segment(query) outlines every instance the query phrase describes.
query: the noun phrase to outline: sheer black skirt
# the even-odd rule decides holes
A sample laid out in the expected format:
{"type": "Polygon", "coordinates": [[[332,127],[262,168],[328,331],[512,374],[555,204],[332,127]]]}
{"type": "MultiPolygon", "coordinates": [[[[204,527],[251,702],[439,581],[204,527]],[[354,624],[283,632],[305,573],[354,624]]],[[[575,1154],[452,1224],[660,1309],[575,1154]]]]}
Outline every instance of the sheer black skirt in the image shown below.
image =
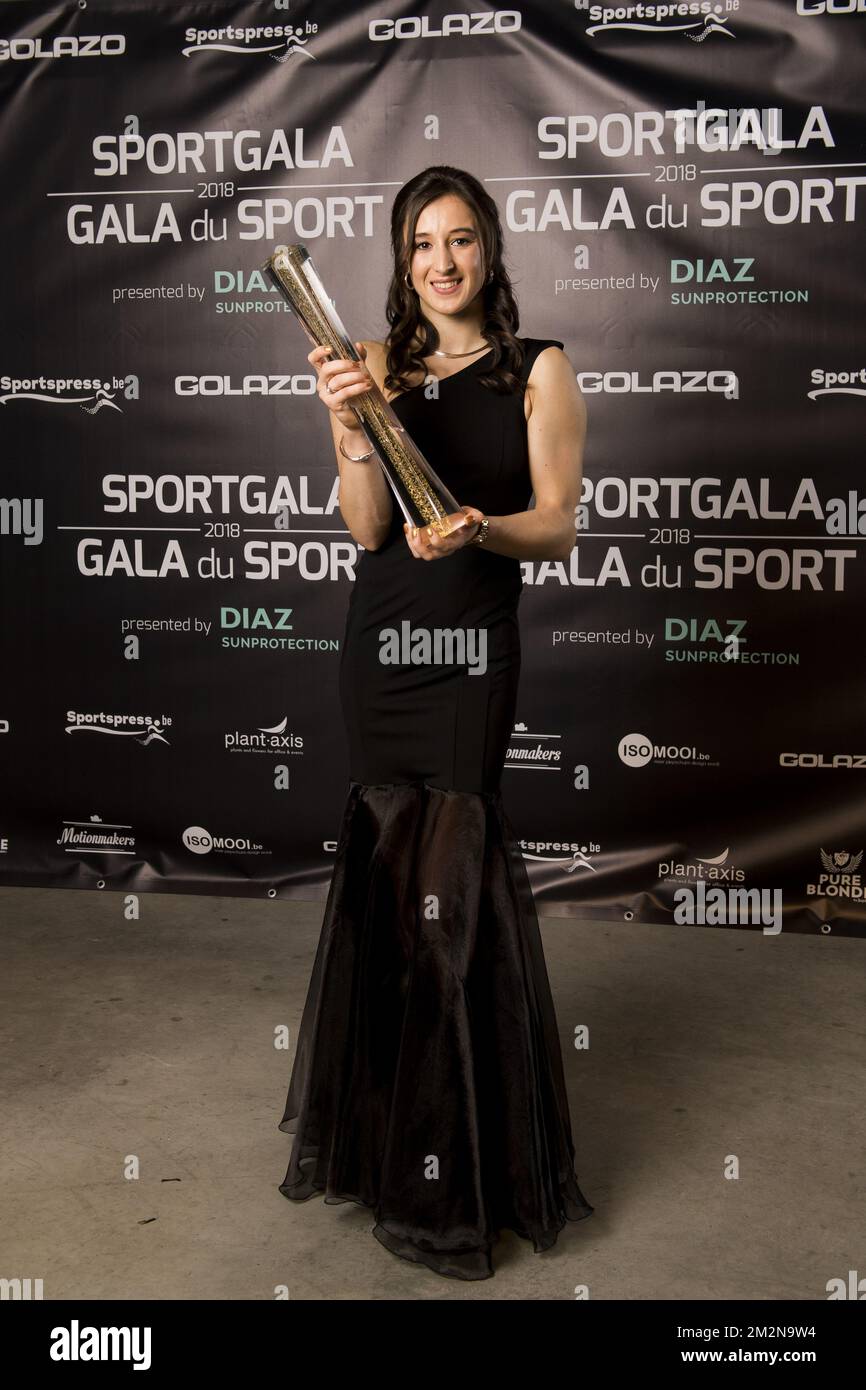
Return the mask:
{"type": "Polygon", "coordinates": [[[458,1279],[481,1279],[492,1275],[491,1246],[502,1228],[513,1229],[539,1252],[551,1246],[567,1221],[580,1221],[594,1211],[578,1186],[559,1038],[530,883],[498,790],[483,792],[450,791],[420,780],[376,785],[350,781],[330,889],[300,1029],[281,1129],[296,1136],[280,1192],[296,1202],[321,1193],[327,1203],[353,1201],[372,1209],[375,1237],[396,1254],[458,1279]]]}

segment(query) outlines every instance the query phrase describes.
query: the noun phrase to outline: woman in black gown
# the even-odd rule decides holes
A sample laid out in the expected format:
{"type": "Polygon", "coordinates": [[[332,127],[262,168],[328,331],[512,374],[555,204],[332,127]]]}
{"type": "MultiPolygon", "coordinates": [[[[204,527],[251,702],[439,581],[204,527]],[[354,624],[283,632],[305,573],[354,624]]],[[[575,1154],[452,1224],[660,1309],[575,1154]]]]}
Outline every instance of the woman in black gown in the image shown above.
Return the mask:
{"type": "Polygon", "coordinates": [[[281,1128],[295,1137],[282,1195],[368,1205],[375,1214],[374,1235],[395,1254],[464,1280],[490,1277],[492,1243],[501,1228],[512,1228],[540,1251],[553,1244],[566,1221],[579,1221],[593,1210],[578,1186],[559,1038],[530,883],[501,799],[500,778],[514,721],[521,656],[517,610],[522,588],[521,559],[566,557],[574,542],[574,510],[579,494],[585,411],[572,368],[556,340],[515,337],[519,317],[503,259],[497,207],[476,178],[449,166],[433,166],[402,187],[391,211],[394,272],[388,304],[388,344],[358,344],[364,363],[328,359],[328,349],[313,349],[321,400],[329,408],[341,478],[340,507],[351,533],[363,547],[349,604],[338,685],[350,752],[349,790],[281,1128]],[[376,378],[406,429],[463,507],[469,523],[445,538],[407,528],[349,405],[376,378]],[[467,634],[461,661],[382,660],[385,636],[446,630],[467,634]]]}

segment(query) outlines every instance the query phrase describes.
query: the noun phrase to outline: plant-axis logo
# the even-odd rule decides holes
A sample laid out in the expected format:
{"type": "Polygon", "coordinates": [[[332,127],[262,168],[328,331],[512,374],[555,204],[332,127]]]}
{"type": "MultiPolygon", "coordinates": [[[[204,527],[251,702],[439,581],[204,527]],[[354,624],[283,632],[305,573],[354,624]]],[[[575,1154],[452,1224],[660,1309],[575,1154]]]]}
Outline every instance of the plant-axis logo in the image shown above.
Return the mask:
{"type": "Polygon", "coordinates": [[[264,752],[269,754],[280,753],[299,755],[304,752],[304,737],[288,730],[288,715],[276,724],[271,726],[260,726],[254,731],[235,729],[224,734],[224,746],[227,752],[264,752]]]}

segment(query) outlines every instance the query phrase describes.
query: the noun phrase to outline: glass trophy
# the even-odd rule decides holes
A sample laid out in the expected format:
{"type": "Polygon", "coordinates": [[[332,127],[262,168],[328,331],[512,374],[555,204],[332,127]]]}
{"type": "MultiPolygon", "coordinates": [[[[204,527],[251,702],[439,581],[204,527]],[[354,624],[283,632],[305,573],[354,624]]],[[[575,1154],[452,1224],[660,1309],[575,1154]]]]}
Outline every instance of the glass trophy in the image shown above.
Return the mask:
{"type": "MultiPolygon", "coordinates": [[[[432,526],[442,537],[467,524],[461,507],[412,439],[376,383],[372,381],[370,390],[347,402],[358,418],[360,427],[376,451],[381,467],[407,522],[413,526],[432,526]]],[[[278,246],[262,268],[279,290],[313,344],[330,347],[333,357],[362,361],[319,277],[306,245],[278,246]]]]}

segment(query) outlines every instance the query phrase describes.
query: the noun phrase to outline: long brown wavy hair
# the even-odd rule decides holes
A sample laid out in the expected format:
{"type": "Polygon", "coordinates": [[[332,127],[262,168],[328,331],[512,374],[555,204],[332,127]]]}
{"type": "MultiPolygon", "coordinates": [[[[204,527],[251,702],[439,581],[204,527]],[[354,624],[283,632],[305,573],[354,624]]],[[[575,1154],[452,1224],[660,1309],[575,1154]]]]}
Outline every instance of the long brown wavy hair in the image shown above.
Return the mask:
{"type": "Polygon", "coordinates": [[[426,378],[428,369],[422,358],[439,348],[439,333],[421,311],[419,297],[405,279],[410,266],[417,220],[424,207],[441,196],[452,194],[464,200],[474,213],[482,250],[482,273],[486,276],[492,270],[492,279],[484,283],[482,294],[484,318],[480,331],[493,350],[492,364],[475,378],[483,385],[500,394],[524,390],[520,374],[525,352],[517,337],[519,315],[516,300],[503,259],[503,237],[497,205],[477,178],[465,171],[445,164],[427,167],[402,186],[395,198],[391,215],[391,244],[394,262],[386,308],[388,324],[386,389],[391,392],[409,389],[408,375],[413,368],[426,378]]]}

